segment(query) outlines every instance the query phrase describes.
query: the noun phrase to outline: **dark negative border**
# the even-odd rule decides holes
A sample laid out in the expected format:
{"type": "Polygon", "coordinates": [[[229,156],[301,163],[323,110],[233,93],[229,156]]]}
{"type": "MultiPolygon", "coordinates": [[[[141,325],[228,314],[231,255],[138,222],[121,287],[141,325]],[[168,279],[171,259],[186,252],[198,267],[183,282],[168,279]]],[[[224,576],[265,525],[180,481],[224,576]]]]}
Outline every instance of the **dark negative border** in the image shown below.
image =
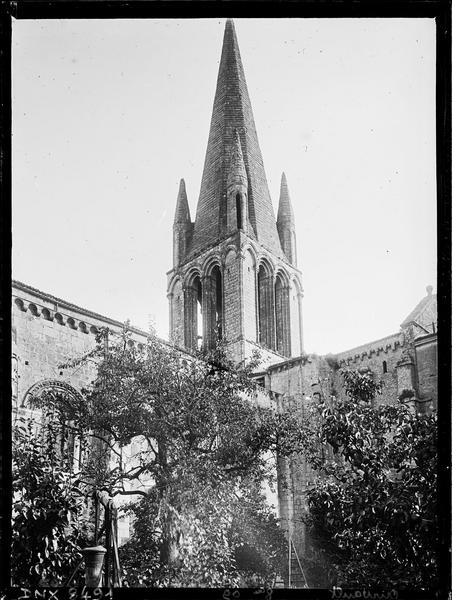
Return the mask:
{"type": "MultiPolygon", "coordinates": [[[[0,2],[0,60],[1,66],[0,89],[0,167],[1,171],[0,266],[0,339],[2,348],[0,368],[1,396],[0,415],[2,448],[0,466],[0,584],[7,597],[16,598],[37,597],[33,590],[7,589],[10,583],[11,497],[11,387],[10,383],[11,335],[10,299],[11,295],[11,41],[12,19],[147,18],[221,18],[229,17],[298,18],[435,18],[437,62],[436,75],[437,194],[438,272],[438,364],[439,386],[438,417],[438,510],[440,541],[438,550],[440,587],[434,596],[447,599],[451,586],[451,477],[450,473],[451,443],[451,351],[451,205],[450,195],[451,135],[450,109],[451,105],[451,5],[449,1],[410,0],[395,2],[389,0],[369,1],[361,0],[249,1],[207,1],[109,0],[59,0],[47,1],[21,0],[17,2],[9,1],[0,2]]],[[[116,598],[165,598],[193,591],[197,597],[230,598],[268,598],[268,592],[254,590],[172,589],[121,588],[113,591],[116,598]]],[[[351,593],[347,596],[333,590],[294,590],[274,589],[271,597],[326,598],[360,597],[351,593]]],[[[432,598],[431,593],[399,590],[397,598],[432,598]]],[[[70,590],[60,589],[56,598],[71,597],[70,590]]],[[[72,594],[74,599],[79,596],[80,590],[72,594]]],[[[391,597],[382,591],[380,597],[391,597]]],[[[45,597],[52,597],[50,589],[45,597]]]]}

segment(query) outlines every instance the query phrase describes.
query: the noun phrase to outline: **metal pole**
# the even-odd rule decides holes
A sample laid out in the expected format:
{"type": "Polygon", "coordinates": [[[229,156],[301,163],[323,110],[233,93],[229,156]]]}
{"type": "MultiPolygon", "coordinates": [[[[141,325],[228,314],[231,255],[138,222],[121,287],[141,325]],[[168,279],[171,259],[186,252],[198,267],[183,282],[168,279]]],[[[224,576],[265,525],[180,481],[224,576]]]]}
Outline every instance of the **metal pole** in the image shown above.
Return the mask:
{"type": "Polygon", "coordinates": [[[113,555],[114,571],[115,573],[114,577],[114,581],[119,587],[122,585],[120,569],[119,556],[117,541],[117,531],[115,531],[115,527],[113,527],[112,537],[113,541],[113,555]]]}
{"type": "Polygon", "coordinates": [[[95,523],[94,540],[95,547],[98,543],[98,516],[99,518],[98,511],[98,503],[97,492],[95,492],[94,495],[94,519],[95,523]]]}
{"type": "Polygon", "coordinates": [[[291,539],[289,536],[289,576],[288,587],[291,588],[291,539]]]}
{"type": "Polygon", "coordinates": [[[111,521],[110,508],[107,503],[105,507],[105,525],[106,545],[105,568],[105,584],[108,588],[111,585],[109,567],[111,552],[111,521]]]}

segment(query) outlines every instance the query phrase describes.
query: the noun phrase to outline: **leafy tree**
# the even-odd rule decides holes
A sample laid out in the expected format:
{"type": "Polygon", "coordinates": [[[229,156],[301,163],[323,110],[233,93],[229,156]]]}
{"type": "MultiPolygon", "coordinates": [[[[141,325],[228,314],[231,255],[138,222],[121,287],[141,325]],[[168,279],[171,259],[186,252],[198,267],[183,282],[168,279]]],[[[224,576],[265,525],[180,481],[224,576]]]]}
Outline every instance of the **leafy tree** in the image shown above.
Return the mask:
{"type": "Polygon", "coordinates": [[[133,540],[121,553],[129,580],[138,580],[132,571],[139,573],[143,583],[158,585],[221,585],[237,583],[241,578],[239,564],[263,579],[278,569],[281,562],[282,535],[258,491],[263,481],[274,477],[268,453],[284,455],[292,452],[301,433],[294,418],[260,406],[256,401],[257,387],[250,376],[257,359],[238,366],[229,361],[222,347],[190,357],[150,336],[147,347],[141,353],[129,343],[129,333],[126,328],[119,343],[111,344],[107,352],[105,333],[99,336],[99,346],[92,356],[99,361],[97,377],[78,404],[52,401],[62,423],[71,423],[77,432],[91,435],[98,443],[90,461],[85,464],[81,479],[84,485],[116,495],[142,494],[142,503],[132,509],[135,517],[135,534],[133,540]],[[141,448],[129,462],[123,460],[123,450],[133,441],[142,440],[141,448]],[[267,548],[258,538],[258,531],[267,536],[270,544],[267,548]],[[246,543],[255,565],[245,557],[246,543]],[[151,490],[145,491],[136,485],[141,482],[151,490]],[[242,534],[233,534],[241,528],[242,534]]]}
{"type": "Polygon", "coordinates": [[[59,440],[56,429],[49,422],[44,434],[39,434],[31,421],[19,417],[13,432],[14,439],[12,472],[13,488],[12,521],[12,579],[14,585],[63,585],[81,557],[80,549],[83,539],[83,514],[77,482],[66,461],[58,453],[59,440]]]}
{"type": "Polygon", "coordinates": [[[153,586],[164,585],[176,579],[179,584],[188,586],[197,585],[221,586],[227,582],[231,585],[249,586],[266,583],[276,572],[283,573],[287,542],[277,520],[256,483],[244,482],[238,488],[239,494],[224,485],[222,491],[203,488],[202,495],[198,492],[194,497],[196,509],[188,520],[179,514],[178,544],[179,558],[171,573],[167,565],[160,565],[158,558],[158,550],[162,535],[157,518],[158,503],[153,490],[137,504],[133,504],[128,508],[134,514],[134,532],[132,538],[120,549],[123,571],[129,584],[153,586]]]}
{"type": "Polygon", "coordinates": [[[345,370],[343,374],[346,394],[344,399],[322,400],[314,409],[317,419],[317,437],[320,444],[331,449],[329,460],[310,460],[320,475],[308,492],[311,534],[330,569],[330,577],[337,585],[360,586],[388,586],[424,588],[435,588],[437,580],[436,561],[437,527],[436,514],[436,415],[416,414],[402,404],[372,406],[372,400],[381,390],[381,385],[374,382],[371,374],[345,370]]]}

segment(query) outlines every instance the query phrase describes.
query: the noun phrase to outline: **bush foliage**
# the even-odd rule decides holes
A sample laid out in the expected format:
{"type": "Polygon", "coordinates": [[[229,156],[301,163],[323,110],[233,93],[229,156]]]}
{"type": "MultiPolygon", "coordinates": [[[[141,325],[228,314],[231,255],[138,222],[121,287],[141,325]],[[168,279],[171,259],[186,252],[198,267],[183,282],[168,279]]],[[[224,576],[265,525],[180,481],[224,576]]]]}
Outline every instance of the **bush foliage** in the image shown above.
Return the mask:
{"type": "Polygon", "coordinates": [[[338,585],[353,586],[435,588],[437,581],[436,547],[438,536],[436,514],[436,414],[417,414],[402,404],[372,406],[372,402],[381,389],[369,373],[361,374],[354,371],[343,371],[346,399],[323,400],[314,409],[318,421],[317,442],[330,450],[328,459],[312,463],[319,476],[308,492],[311,533],[319,552],[329,569],[329,580],[338,585]]]}

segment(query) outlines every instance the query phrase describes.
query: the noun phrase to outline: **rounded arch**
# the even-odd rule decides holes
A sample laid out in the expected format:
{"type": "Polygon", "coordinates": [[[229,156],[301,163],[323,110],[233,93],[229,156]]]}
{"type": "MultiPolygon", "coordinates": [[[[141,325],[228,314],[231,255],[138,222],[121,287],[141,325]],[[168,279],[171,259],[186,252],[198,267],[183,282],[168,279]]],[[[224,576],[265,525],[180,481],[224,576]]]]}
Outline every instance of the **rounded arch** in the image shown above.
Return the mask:
{"type": "Polygon", "coordinates": [[[246,260],[247,256],[251,261],[253,267],[256,268],[257,262],[257,254],[255,250],[251,244],[245,244],[242,249],[242,253],[246,260]]]}
{"type": "Polygon", "coordinates": [[[219,254],[215,254],[207,257],[202,265],[201,271],[203,276],[207,276],[211,275],[214,268],[217,267],[221,270],[223,265],[222,264],[221,256],[219,254]]]}
{"type": "Polygon", "coordinates": [[[290,280],[290,285],[291,289],[293,289],[297,295],[302,295],[303,291],[300,281],[296,277],[292,276],[290,280]]]}
{"type": "Polygon", "coordinates": [[[227,263],[229,263],[236,258],[237,254],[237,250],[235,246],[231,245],[229,245],[223,250],[222,257],[222,264],[226,266],[227,263]]]}
{"type": "Polygon", "coordinates": [[[173,276],[170,281],[168,287],[168,293],[169,295],[174,294],[175,289],[178,284],[182,285],[182,280],[179,274],[173,276]]]}
{"type": "Polygon", "coordinates": [[[256,269],[258,273],[261,272],[266,276],[273,276],[275,271],[275,268],[272,262],[268,257],[264,256],[259,256],[257,262],[256,269]]]}
{"type": "Polygon", "coordinates": [[[58,312],[56,312],[54,316],[54,320],[60,325],[64,325],[64,319],[62,314],[58,312]]]}
{"type": "Polygon", "coordinates": [[[28,307],[28,311],[34,316],[39,316],[39,311],[37,305],[33,303],[29,303],[28,307]]]}
{"type": "Polygon", "coordinates": [[[15,298],[14,303],[16,307],[20,310],[24,312],[28,309],[26,308],[23,300],[19,298],[15,298]]]}
{"type": "Polygon", "coordinates": [[[276,270],[275,277],[275,281],[279,279],[282,285],[286,287],[289,287],[290,283],[290,279],[289,275],[284,268],[280,267],[276,270]]]}
{"type": "Polygon", "coordinates": [[[88,328],[85,322],[81,321],[80,320],[78,327],[80,331],[87,334],[88,332],[88,328]]]}
{"type": "Polygon", "coordinates": [[[69,403],[83,402],[83,395],[71,385],[63,381],[50,379],[46,379],[35,383],[28,389],[23,398],[21,405],[23,408],[32,407],[33,402],[41,398],[44,393],[53,393],[56,395],[62,396],[69,403]]]}
{"type": "Polygon", "coordinates": [[[72,329],[77,329],[77,326],[75,321],[74,318],[70,317],[67,320],[67,325],[72,329]]]}
{"type": "Polygon", "coordinates": [[[50,321],[53,320],[52,314],[48,308],[44,307],[41,313],[43,318],[50,321]]]}
{"type": "Polygon", "coordinates": [[[195,285],[197,279],[201,280],[201,271],[199,267],[198,266],[194,266],[186,273],[183,282],[183,286],[184,288],[189,287],[191,287],[195,285]]]}

